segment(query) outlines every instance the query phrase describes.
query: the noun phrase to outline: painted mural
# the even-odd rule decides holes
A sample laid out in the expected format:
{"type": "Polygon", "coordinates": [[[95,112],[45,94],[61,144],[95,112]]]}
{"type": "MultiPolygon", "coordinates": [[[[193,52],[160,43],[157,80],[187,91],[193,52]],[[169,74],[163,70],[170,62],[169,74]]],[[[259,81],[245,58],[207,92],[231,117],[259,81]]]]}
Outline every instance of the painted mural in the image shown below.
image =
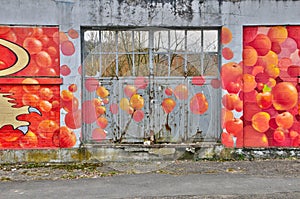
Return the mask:
{"type": "Polygon", "coordinates": [[[222,98],[222,126],[224,131],[221,135],[222,143],[227,147],[300,147],[300,124],[299,83],[300,61],[300,26],[247,26],[243,28],[243,45],[242,60],[238,63],[229,61],[234,57],[232,50],[226,46],[232,41],[232,33],[227,27],[223,27],[222,31],[223,57],[227,62],[223,64],[221,69],[222,87],[224,90],[224,94],[222,98]]]}
{"type": "MultiPolygon", "coordinates": [[[[36,27],[0,26],[0,85],[0,148],[12,148],[16,149],[41,148],[70,147],[74,146],[76,142],[76,137],[71,128],[60,125],[60,108],[68,109],[70,105],[64,102],[70,100],[70,93],[65,95],[65,91],[60,92],[60,87],[62,80],[59,73],[66,73],[66,67],[60,67],[60,52],[68,56],[74,52],[74,46],[65,33],[59,32],[58,27],[36,27]]],[[[71,84],[69,91],[75,92],[76,86],[71,84]]],[[[69,36],[72,37],[79,33],[70,31],[69,36]]]]}
{"type": "MultiPolygon", "coordinates": [[[[112,88],[93,78],[86,80],[83,88],[95,96],[90,100],[85,100],[80,104],[81,91],[78,82],[72,80],[74,74],[81,77],[81,65],[74,70],[74,66],[68,66],[72,61],[66,60],[75,55],[77,49],[74,43],[79,42],[79,34],[74,28],[63,32],[56,27],[0,26],[0,145],[0,149],[63,148],[73,147],[79,143],[82,122],[88,124],[95,124],[89,135],[93,141],[101,141],[107,139],[109,127],[119,113],[128,121],[124,124],[125,129],[131,125],[144,125],[148,103],[143,94],[149,88],[149,78],[142,76],[136,77],[120,89],[121,100],[116,100],[112,88]],[[68,80],[63,84],[63,78],[68,80]]],[[[229,28],[223,26],[221,42],[223,47],[222,51],[223,63],[221,70],[221,81],[217,79],[206,79],[202,76],[191,77],[190,83],[179,83],[175,85],[167,85],[160,91],[163,97],[159,100],[159,109],[164,112],[166,121],[180,109],[182,103],[188,104],[188,111],[195,116],[205,116],[211,107],[207,96],[202,91],[207,86],[216,89],[222,87],[223,91],[222,99],[221,140],[225,147],[300,147],[300,105],[299,100],[300,46],[300,26],[244,26],[243,31],[243,42],[242,59],[238,62],[231,61],[236,57],[229,45],[233,40],[233,35],[229,28]]],[[[126,135],[126,131],[121,131],[121,134],[115,135],[116,141],[121,142],[126,135]]],[[[164,127],[168,129],[168,122],[164,127]]]]}
{"type": "MultiPolygon", "coordinates": [[[[149,123],[149,113],[147,101],[148,97],[147,93],[149,89],[149,81],[148,77],[139,76],[133,78],[133,80],[123,86],[121,90],[117,89],[118,94],[114,93],[112,86],[107,86],[98,80],[93,78],[86,79],[85,87],[94,97],[90,100],[83,101],[83,122],[90,125],[91,129],[91,136],[89,140],[97,142],[107,141],[121,144],[124,139],[128,139],[128,134],[133,134],[144,133],[142,129],[149,123]],[[122,118],[123,123],[118,124],[118,118],[122,118]],[[116,129],[110,128],[116,125],[116,129]]],[[[161,124],[156,124],[157,128],[155,132],[151,132],[146,135],[142,134],[141,137],[145,139],[144,144],[174,142],[183,141],[175,136],[182,136],[183,132],[176,133],[176,125],[173,120],[176,116],[184,118],[182,113],[184,104],[187,104],[189,113],[196,117],[207,117],[211,114],[207,114],[209,108],[209,104],[206,96],[201,91],[205,86],[206,79],[202,76],[195,76],[191,78],[191,84],[181,83],[166,85],[159,91],[160,97],[156,96],[157,102],[156,111],[163,113],[155,116],[160,119],[161,124]]],[[[177,122],[177,126],[181,125],[177,122]]],[[[140,141],[137,137],[139,143],[140,141]]]]}

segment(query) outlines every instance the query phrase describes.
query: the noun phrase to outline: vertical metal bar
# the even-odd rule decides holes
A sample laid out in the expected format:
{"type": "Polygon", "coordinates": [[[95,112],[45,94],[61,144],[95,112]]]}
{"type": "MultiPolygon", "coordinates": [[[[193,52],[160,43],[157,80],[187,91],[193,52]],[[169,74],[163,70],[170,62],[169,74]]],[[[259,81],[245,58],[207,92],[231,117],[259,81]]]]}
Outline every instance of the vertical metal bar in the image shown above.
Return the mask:
{"type": "Polygon", "coordinates": [[[200,68],[200,74],[203,75],[204,75],[203,72],[204,72],[203,68],[204,64],[204,45],[203,47],[204,39],[204,32],[202,28],[201,33],[201,49],[200,54],[201,52],[200,68]]]}
{"type": "MultiPolygon", "coordinates": [[[[118,48],[118,31],[114,31],[115,37],[116,56],[115,61],[116,59],[116,76],[118,77],[119,75],[119,65],[118,48]]],[[[120,91],[122,88],[122,82],[118,79],[120,78],[115,79],[117,80],[112,80],[117,86],[118,84],[118,92],[115,93],[115,98],[119,100],[120,99],[119,94],[122,92],[120,91]]],[[[118,114],[117,122],[117,126],[121,127],[122,123],[121,114],[118,114]]],[[[120,139],[122,132],[121,128],[117,128],[118,130],[117,134],[116,132],[117,138],[118,139],[120,139]]]]}
{"type": "Polygon", "coordinates": [[[184,33],[184,49],[185,47],[184,52],[184,73],[186,77],[187,74],[187,62],[188,64],[187,57],[187,30],[185,30],[184,33]]]}
{"type": "Polygon", "coordinates": [[[99,74],[100,72],[99,77],[102,77],[102,31],[98,30],[99,40],[99,51],[100,51],[99,55],[100,53],[99,58],[99,74]]]}
{"type": "Polygon", "coordinates": [[[154,40],[153,36],[154,38],[154,33],[151,29],[149,32],[149,68],[150,76],[151,76],[155,75],[153,73],[153,41],[154,43],[153,39],[154,40]]]}
{"type": "Polygon", "coordinates": [[[149,118],[150,130],[149,134],[153,133],[155,128],[155,115],[154,110],[155,112],[154,105],[154,101],[155,93],[154,83],[153,64],[153,48],[154,32],[151,30],[150,29],[148,33],[149,45],[148,43],[149,47],[149,113],[150,117],[149,118]]]}
{"type": "MultiPolygon", "coordinates": [[[[188,87],[189,85],[189,78],[187,78],[187,65],[188,61],[187,52],[187,30],[185,30],[184,33],[184,65],[184,71],[185,77],[184,81],[186,86],[188,87]]],[[[188,125],[189,121],[188,108],[188,100],[184,100],[184,104],[183,108],[184,114],[184,141],[188,140],[188,125]]]]}
{"type": "Polygon", "coordinates": [[[115,34],[115,39],[116,45],[115,43],[116,47],[116,75],[118,78],[119,74],[119,69],[118,62],[119,64],[118,53],[118,31],[116,31],[115,34]]]}
{"type": "MultiPolygon", "coordinates": [[[[220,39],[221,41],[221,30],[220,29],[216,30],[218,31],[218,51],[217,49],[218,55],[218,68],[219,70],[217,71],[221,71],[221,67],[222,63],[221,65],[222,56],[221,52],[222,46],[220,39]]],[[[219,76],[221,75],[219,74],[218,74],[219,76]]]]}
{"type": "Polygon", "coordinates": [[[131,37],[132,41],[132,75],[135,76],[136,76],[135,71],[135,46],[134,37],[135,31],[132,31],[132,39],[131,37]]]}
{"type": "Polygon", "coordinates": [[[171,46],[170,41],[171,43],[170,38],[170,30],[168,30],[168,77],[172,76],[171,75],[171,46]]]}

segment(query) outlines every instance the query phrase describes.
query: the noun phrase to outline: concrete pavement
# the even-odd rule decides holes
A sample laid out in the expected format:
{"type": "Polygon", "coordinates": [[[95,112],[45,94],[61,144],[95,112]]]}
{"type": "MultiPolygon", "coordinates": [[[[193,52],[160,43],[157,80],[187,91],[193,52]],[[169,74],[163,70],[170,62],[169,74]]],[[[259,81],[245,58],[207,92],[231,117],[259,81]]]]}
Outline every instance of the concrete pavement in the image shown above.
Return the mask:
{"type": "Polygon", "coordinates": [[[258,176],[254,176],[234,173],[220,174],[198,174],[176,175],[149,173],[143,174],[119,175],[94,179],[54,180],[30,181],[0,182],[0,198],[19,199],[17,198],[28,199],[55,198],[63,199],[76,198],[83,198],[87,199],[100,198],[106,199],[115,198],[296,198],[300,198],[300,177],[290,177],[278,176],[274,177],[258,176]]]}

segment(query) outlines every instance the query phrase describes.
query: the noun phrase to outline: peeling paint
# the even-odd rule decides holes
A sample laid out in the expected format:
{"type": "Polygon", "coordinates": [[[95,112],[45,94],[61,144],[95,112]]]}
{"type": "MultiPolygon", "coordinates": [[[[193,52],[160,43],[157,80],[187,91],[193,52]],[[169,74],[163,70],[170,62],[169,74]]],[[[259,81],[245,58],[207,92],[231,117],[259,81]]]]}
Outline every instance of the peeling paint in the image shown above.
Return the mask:
{"type": "MultiPolygon", "coordinates": [[[[118,6],[119,15],[121,15],[121,6],[125,4],[128,6],[133,7],[140,6],[141,8],[148,9],[149,14],[148,15],[150,18],[154,13],[154,16],[157,9],[158,8],[164,7],[166,4],[170,5],[171,13],[173,13],[173,15],[178,16],[186,20],[191,21],[193,18],[193,11],[192,6],[193,0],[181,1],[183,0],[165,0],[167,1],[159,0],[155,0],[150,2],[146,0],[139,1],[129,0],[118,0],[119,8],[118,6]]],[[[136,13],[135,8],[133,8],[131,12],[136,13]]]]}

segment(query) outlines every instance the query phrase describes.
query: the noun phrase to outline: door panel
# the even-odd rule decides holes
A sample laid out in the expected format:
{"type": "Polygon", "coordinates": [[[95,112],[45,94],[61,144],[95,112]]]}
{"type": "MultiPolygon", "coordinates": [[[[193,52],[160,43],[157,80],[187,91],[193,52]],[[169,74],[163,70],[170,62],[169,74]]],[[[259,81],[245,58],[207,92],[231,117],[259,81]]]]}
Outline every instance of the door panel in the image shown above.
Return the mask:
{"type": "MultiPolygon", "coordinates": [[[[207,78],[205,84],[201,86],[193,85],[191,78],[177,77],[168,78],[156,77],[148,81],[146,86],[140,88],[133,92],[144,102],[140,107],[136,106],[132,100],[133,96],[126,89],[131,86],[138,88],[136,84],[136,78],[127,78],[115,80],[101,79],[99,83],[109,91],[109,104],[101,104],[106,107],[106,112],[105,116],[108,121],[108,126],[104,129],[106,137],[98,140],[93,138],[93,133],[86,137],[89,141],[133,143],[142,143],[148,139],[156,143],[187,143],[216,140],[219,138],[220,126],[220,90],[212,88],[210,84],[211,79],[207,78]],[[207,103],[207,108],[200,113],[191,110],[200,108],[190,104],[198,93],[204,98],[199,100],[199,104],[207,103]],[[117,107],[117,111],[112,110],[112,107],[117,107]],[[168,88],[171,92],[167,93],[168,88]],[[166,104],[165,100],[169,101],[166,104]]],[[[94,132],[100,125],[96,122],[89,124],[85,124],[87,132],[94,132]]],[[[91,101],[95,98],[99,98],[96,93],[91,92],[88,97],[91,101]]]]}

